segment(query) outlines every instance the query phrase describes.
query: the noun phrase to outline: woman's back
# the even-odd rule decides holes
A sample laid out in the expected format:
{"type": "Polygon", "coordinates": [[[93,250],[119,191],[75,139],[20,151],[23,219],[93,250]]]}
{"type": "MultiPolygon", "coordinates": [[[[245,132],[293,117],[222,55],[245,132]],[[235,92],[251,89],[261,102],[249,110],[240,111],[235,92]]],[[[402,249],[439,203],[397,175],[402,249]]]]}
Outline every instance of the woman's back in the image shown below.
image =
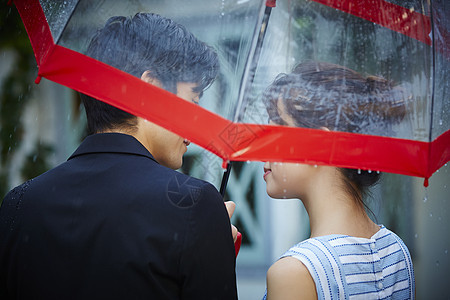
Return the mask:
{"type": "Polygon", "coordinates": [[[297,259],[305,265],[314,281],[318,299],[413,299],[415,288],[413,269],[409,251],[400,238],[394,233],[383,227],[370,239],[353,237],[344,235],[330,235],[308,239],[292,247],[282,257],[292,257],[297,259]]]}

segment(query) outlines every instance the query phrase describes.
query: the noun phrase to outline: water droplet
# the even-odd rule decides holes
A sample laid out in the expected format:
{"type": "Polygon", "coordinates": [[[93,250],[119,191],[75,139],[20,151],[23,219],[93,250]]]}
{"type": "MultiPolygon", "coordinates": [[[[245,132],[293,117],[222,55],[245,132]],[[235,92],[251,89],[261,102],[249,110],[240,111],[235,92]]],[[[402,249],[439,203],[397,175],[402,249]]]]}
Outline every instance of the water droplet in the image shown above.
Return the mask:
{"type": "Polygon", "coordinates": [[[285,189],[283,189],[283,193],[286,193],[288,191],[285,189]]]}
{"type": "Polygon", "coordinates": [[[433,217],[433,214],[431,213],[428,215],[431,217],[433,217]]]}
{"type": "Polygon", "coordinates": [[[248,164],[250,164],[250,161],[248,160],[245,162],[248,164]]]}
{"type": "Polygon", "coordinates": [[[436,265],[438,268],[440,264],[439,261],[436,261],[436,265]]]}
{"type": "Polygon", "coordinates": [[[418,234],[417,233],[413,236],[416,238],[418,238],[418,234]]]}
{"type": "Polygon", "coordinates": [[[359,174],[361,174],[361,169],[358,169],[357,172],[359,174]]]}
{"type": "Polygon", "coordinates": [[[441,118],[439,121],[439,125],[443,126],[441,125],[443,125],[443,120],[441,118]]]}
{"type": "Polygon", "coordinates": [[[378,175],[379,173],[380,175],[380,171],[376,171],[378,175]]]}
{"type": "Polygon", "coordinates": [[[423,202],[426,203],[428,200],[427,196],[424,196],[423,202]]]}
{"type": "Polygon", "coordinates": [[[319,167],[315,164],[314,167],[315,168],[319,167]]]}
{"type": "Polygon", "coordinates": [[[444,254],[448,254],[448,250],[446,249],[444,252],[444,254]]]}
{"type": "Polygon", "coordinates": [[[372,173],[372,170],[369,169],[368,172],[369,174],[372,173]]]}

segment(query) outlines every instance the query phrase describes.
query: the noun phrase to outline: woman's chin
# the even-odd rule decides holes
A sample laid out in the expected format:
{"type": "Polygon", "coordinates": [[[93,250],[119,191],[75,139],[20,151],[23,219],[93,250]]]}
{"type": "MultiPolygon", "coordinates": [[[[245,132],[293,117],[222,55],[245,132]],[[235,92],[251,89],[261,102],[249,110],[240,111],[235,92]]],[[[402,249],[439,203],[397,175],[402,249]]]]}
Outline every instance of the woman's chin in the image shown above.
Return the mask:
{"type": "Polygon", "coordinates": [[[268,188],[266,188],[266,191],[269,196],[274,199],[281,199],[286,198],[284,197],[275,191],[273,191],[268,188]]]}

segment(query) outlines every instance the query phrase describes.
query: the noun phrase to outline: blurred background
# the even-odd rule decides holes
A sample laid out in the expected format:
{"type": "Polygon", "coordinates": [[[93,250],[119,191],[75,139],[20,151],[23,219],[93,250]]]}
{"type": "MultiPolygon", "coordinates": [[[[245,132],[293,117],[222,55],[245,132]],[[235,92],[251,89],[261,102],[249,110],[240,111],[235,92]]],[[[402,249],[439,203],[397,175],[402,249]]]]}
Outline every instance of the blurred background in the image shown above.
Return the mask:
{"type": "MultiPolygon", "coordinates": [[[[65,87],[43,79],[39,85],[33,84],[38,72],[29,40],[15,7],[2,4],[0,10],[0,199],[13,187],[44,172],[67,159],[86,135],[86,124],[84,112],[78,93],[65,87]]],[[[430,178],[429,187],[425,189],[423,179],[393,174],[383,174],[382,182],[374,189],[368,204],[374,214],[375,221],[388,227],[402,238],[410,250],[414,264],[418,299],[450,299],[450,262],[449,258],[450,240],[450,175],[447,163],[430,178]]],[[[295,199],[275,200],[267,196],[263,176],[263,163],[259,162],[234,163],[225,198],[236,202],[237,209],[232,221],[243,234],[243,243],[237,262],[238,288],[240,299],[260,299],[264,293],[266,272],[269,266],[291,246],[309,236],[308,217],[300,201],[295,199]]],[[[185,156],[183,168],[179,171],[210,181],[218,188],[222,177],[221,159],[192,144],[185,156]]],[[[231,67],[224,67],[217,84],[209,92],[229,93],[228,97],[237,97],[237,81],[228,78],[234,75],[232,65],[242,58],[232,56],[234,48],[243,46],[241,41],[231,35],[221,41],[229,53],[219,53],[226,56],[231,67]]],[[[362,24],[355,24],[353,31],[345,32],[349,39],[359,39],[351,53],[360,53],[365,43],[360,37],[362,24]]],[[[303,28],[309,27],[313,32],[321,23],[309,23],[304,11],[298,11],[297,24],[303,28]]],[[[275,14],[271,22],[280,24],[281,29],[286,19],[275,14]]],[[[246,21],[237,18],[236,33],[246,21]]],[[[295,43],[308,45],[308,35],[295,43]]],[[[213,35],[221,28],[208,28],[209,35],[213,35]]],[[[448,108],[443,107],[442,115],[448,114],[448,108]]],[[[319,56],[326,57],[330,53],[322,52],[319,56]]],[[[273,34],[268,40],[276,38],[276,29],[273,34]]],[[[274,78],[269,76],[264,80],[269,82],[274,78]]],[[[247,119],[252,117],[247,110],[247,119]]],[[[290,66],[294,62],[283,62],[290,66]]],[[[366,60],[367,64],[374,63],[366,60]]]]}

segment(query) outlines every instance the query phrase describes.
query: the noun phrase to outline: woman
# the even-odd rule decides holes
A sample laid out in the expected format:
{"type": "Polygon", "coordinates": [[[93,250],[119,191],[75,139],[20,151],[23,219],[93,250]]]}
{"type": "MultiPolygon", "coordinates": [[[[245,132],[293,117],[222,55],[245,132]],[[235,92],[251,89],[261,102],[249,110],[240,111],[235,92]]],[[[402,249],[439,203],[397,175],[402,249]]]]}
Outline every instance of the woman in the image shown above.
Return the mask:
{"type": "MultiPolygon", "coordinates": [[[[292,163],[281,163],[267,162],[264,167],[268,195],[274,198],[300,198],[309,214],[311,234],[310,238],[292,247],[276,262],[271,266],[267,274],[267,299],[385,299],[414,299],[415,286],[412,263],[408,249],[399,237],[382,225],[375,224],[366,213],[364,199],[370,186],[376,184],[380,176],[379,172],[375,172],[324,166],[314,166],[292,163]]],[[[387,81],[376,77],[365,77],[347,68],[328,63],[308,62],[296,66],[292,73],[280,75],[264,94],[271,124],[315,128],[320,129],[364,133],[386,132],[392,125],[401,121],[405,113],[405,102],[402,90],[394,87],[387,81]]]]}

